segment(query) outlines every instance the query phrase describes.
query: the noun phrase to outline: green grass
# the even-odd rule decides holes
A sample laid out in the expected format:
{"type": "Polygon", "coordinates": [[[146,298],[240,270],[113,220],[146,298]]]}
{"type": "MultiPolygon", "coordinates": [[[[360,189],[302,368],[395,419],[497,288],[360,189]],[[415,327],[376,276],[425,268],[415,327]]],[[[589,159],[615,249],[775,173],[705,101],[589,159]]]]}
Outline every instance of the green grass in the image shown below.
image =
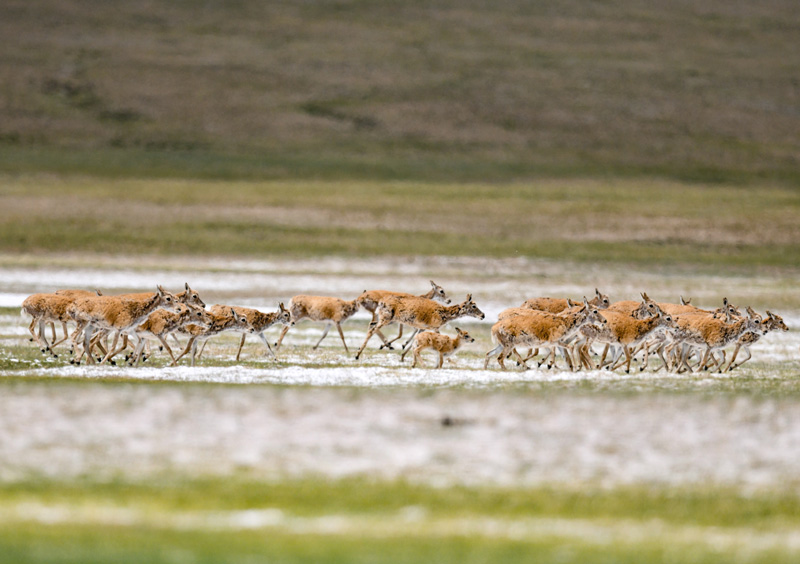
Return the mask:
{"type": "Polygon", "coordinates": [[[690,266],[703,269],[796,268],[800,261],[800,193],[796,189],[766,184],[754,189],[730,185],[699,185],[663,180],[550,180],[507,184],[467,183],[251,181],[115,180],[90,177],[22,176],[0,176],[0,200],[7,203],[0,212],[0,249],[15,254],[80,252],[107,254],[328,256],[427,255],[511,257],[519,256],[580,261],[628,263],[651,267],[690,266]]]}
{"type": "Polygon", "coordinates": [[[793,1],[775,0],[733,6],[719,0],[703,0],[684,5],[642,4],[633,0],[575,2],[559,7],[508,0],[494,2],[454,1],[267,3],[252,0],[202,5],[186,1],[157,6],[88,0],[66,4],[56,0],[11,0],[0,7],[0,168],[15,173],[46,172],[122,177],[265,178],[274,179],[481,180],[508,181],[521,178],[601,176],[644,177],[663,176],[684,181],[758,183],[765,180],[799,185],[800,132],[794,77],[800,75],[800,56],[794,46],[800,20],[793,1]]]}
{"type": "Polygon", "coordinates": [[[6,515],[0,535],[0,552],[15,562],[172,562],[176,560],[202,562],[243,562],[255,558],[262,561],[301,562],[525,562],[535,557],[544,562],[698,562],[790,562],[797,554],[780,540],[798,526],[798,498],[760,493],[746,496],[720,489],[662,491],[640,487],[573,491],[566,487],[515,488],[430,487],[406,483],[355,479],[332,481],[307,479],[272,482],[229,476],[225,479],[170,480],[101,483],[34,481],[0,486],[0,505],[6,515]],[[252,529],[213,524],[233,512],[266,510],[279,516],[278,521],[252,529]],[[14,516],[34,506],[62,513],[62,520],[42,522],[14,516]],[[113,511],[127,516],[128,522],[103,523],[113,511]],[[601,531],[601,539],[582,531],[601,531]]]}

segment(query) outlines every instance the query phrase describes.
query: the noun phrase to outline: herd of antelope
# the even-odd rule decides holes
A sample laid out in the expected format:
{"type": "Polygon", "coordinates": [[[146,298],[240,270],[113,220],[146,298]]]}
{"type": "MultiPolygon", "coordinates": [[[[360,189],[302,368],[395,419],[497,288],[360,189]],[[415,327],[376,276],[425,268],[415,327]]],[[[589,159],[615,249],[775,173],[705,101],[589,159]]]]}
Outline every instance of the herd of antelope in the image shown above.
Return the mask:
{"type": "MultiPolygon", "coordinates": [[[[366,291],[353,300],[307,295],[293,296],[287,310],[281,302],[277,311],[266,313],[250,308],[216,305],[209,308],[186,283],[184,291],[173,295],[159,285],[155,292],[103,296],[99,291],[67,290],[30,295],[22,304],[22,313],[32,316],[29,331],[44,353],[57,356],[53,348],[68,341],[72,363],[115,363],[114,357],[130,348],[124,359],[133,366],[145,358],[145,346],[152,340],[157,341],[175,365],[188,353],[193,367],[208,339],[226,330],[242,334],[236,356],[238,362],[247,334],[256,335],[265,346],[265,354],[274,358],[291,326],[304,319],[325,323],[324,331],[312,349],[316,349],[335,325],[346,352],[350,354],[341,325],[362,307],[373,315],[365,339],[354,358],[359,359],[372,337],[377,335],[381,342],[380,348],[393,349],[393,343],[402,337],[404,325],[414,330],[402,346],[401,360],[412,351],[413,367],[423,364],[421,353],[429,348],[438,354],[437,368],[464,344],[475,341],[467,332],[457,328],[454,338],[438,332],[446,323],[462,317],[486,318],[469,294],[462,303],[451,305],[444,288],[431,281],[431,290],[421,295],[376,290],[366,291]],[[273,349],[264,334],[271,325],[284,325],[273,349]],[[381,330],[391,324],[399,324],[399,334],[389,341],[381,330]],[[183,351],[176,355],[167,340],[170,335],[183,351]],[[56,323],[63,326],[63,338],[57,339],[56,323]],[[51,325],[51,341],[47,341],[46,326],[51,325]],[[67,323],[77,325],[70,335],[67,323]],[[187,339],[182,345],[178,335],[187,339]]],[[[748,307],[744,315],[724,298],[722,307],[712,311],[696,307],[681,298],[680,303],[657,303],[642,292],[641,300],[612,302],[596,289],[593,299],[532,298],[517,307],[502,311],[490,332],[496,346],[485,355],[484,369],[495,356],[500,367],[505,370],[505,361],[513,356],[524,369],[544,350],[544,355],[537,366],[555,367],[557,353],[563,357],[569,370],[631,369],[632,359],[641,352],[640,370],[647,368],[650,358],[656,354],[662,360],[658,367],[677,372],[713,369],[723,372],[736,368],[751,358],[749,347],[770,330],[789,331],[781,317],[767,310],[765,318],[748,307]],[[729,359],[725,355],[728,346],[734,347],[729,359]],[[736,364],[741,349],[747,356],[736,364]],[[602,345],[602,352],[592,349],[602,345]]]]}

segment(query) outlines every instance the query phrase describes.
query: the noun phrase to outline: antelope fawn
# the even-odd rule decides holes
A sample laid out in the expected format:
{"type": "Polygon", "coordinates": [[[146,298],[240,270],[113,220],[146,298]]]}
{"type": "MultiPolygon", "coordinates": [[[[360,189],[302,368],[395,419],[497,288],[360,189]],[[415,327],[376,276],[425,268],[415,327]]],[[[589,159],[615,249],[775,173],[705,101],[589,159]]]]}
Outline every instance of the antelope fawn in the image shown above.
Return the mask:
{"type": "Polygon", "coordinates": [[[348,301],[334,297],[299,295],[293,297],[290,302],[289,309],[291,316],[291,323],[284,326],[275,345],[276,352],[280,347],[283,339],[292,324],[305,319],[325,323],[326,325],[319,340],[311,349],[316,350],[333,325],[337,328],[346,352],[350,354],[340,325],[355,314],[359,308],[358,299],[348,301]]]}
{"type": "Polygon", "coordinates": [[[469,343],[474,342],[474,338],[470,336],[467,332],[456,327],[457,336],[453,337],[430,331],[426,331],[420,332],[415,335],[412,347],[410,348],[401,355],[401,360],[403,360],[409,349],[413,354],[413,359],[412,368],[416,367],[418,363],[422,366],[421,351],[428,349],[434,349],[438,354],[438,363],[436,368],[442,368],[444,359],[455,353],[464,343],[469,343]]]}

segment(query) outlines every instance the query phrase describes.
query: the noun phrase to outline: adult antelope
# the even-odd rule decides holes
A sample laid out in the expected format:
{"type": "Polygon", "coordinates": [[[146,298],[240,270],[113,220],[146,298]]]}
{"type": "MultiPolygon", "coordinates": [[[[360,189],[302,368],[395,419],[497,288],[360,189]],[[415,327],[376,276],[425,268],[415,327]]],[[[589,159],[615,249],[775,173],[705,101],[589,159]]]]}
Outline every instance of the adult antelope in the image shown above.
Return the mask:
{"type": "MultiPolygon", "coordinates": [[[[523,308],[554,313],[559,313],[572,307],[581,306],[583,302],[568,299],[545,297],[527,299],[521,306],[523,308]]],[[[609,307],[610,302],[608,296],[603,294],[596,288],[595,295],[588,303],[600,309],[605,309],[609,307]]]]}
{"type": "Polygon", "coordinates": [[[185,348],[179,356],[173,362],[174,366],[182,357],[191,352],[191,366],[195,366],[195,361],[201,356],[202,350],[198,353],[198,344],[202,343],[204,345],[207,340],[225,331],[252,331],[252,327],[245,316],[240,315],[232,308],[228,308],[217,314],[208,312],[212,319],[208,326],[204,327],[198,325],[190,324],[183,327],[179,330],[190,335],[189,340],[185,348]]]}
{"type": "Polygon", "coordinates": [[[265,313],[256,309],[243,307],[215,305],[209,310],[215,314],[220,315],[224,314],[226,309],[231,309],[241,316],[245,317],[249,323],[252,329],[244,330],[241,331],[241,338],[236,356],[236,361],[240,361],[240,355],[248,333],[255,334],[264,344],[268,353],[272,355],[273,358],[277,359],[275,353],[270,346],[264,334],[267,329],[277,323],[287,325],[292,323],[290,312],[285,307],[281,301],[278,312],[265,313]]]}
{"type": "MultiPolygon", "coordinates": [[[[748,332],[739,337],[729,363],[725,371],[729,371],[739,367],[750,359],[751,355],[749,347],[760,339],[761,334],[754,332],[748,332]],[[737,364],[734,364],[740,349],[744,349],[747,357],[737,364]]],[[[768,317],[765,321],[762,316],[749,307],[746,308],[748,315],[752,318],[761,320],[763,334],[776,330],[785,331],[789,330],[781,317],[767,310],[766,313],[768,317]]]]}
{"type": "Polygon", "coordinates": [[[28,314],[33,318],[28,328],[32,336],[31,341],[36,341],[43,353],[50,353],[57,358],[52,348],[69,339],[67,323],[73,319],[67,313],[68,306],[78,298],[102,295],[98,290],[93,291],[72,289],[69,290],[58,290],[54,293],[42,293],[34,294],[25,299],[22,304],[21,314],[28,314]],[[55,328],[55,323],[62,323],[64,337],[58,341],[55,328]],[[45,327],[46,323],[52,327],[52,343],[47,342],[45,327]],[[39,328],[38,336],[34,330],[37,324],[39,328]]]}
{"type": "Polygon", "coordinates": [[[445,323],[461,317],[468,316],[484,319],[485,315],[477,306],[473,300],[472,295],[468,294],[465,301],[459,304],[449,306],[441,304],[429,299],[417,297],[390,297],[380,302],[377,308],[378,321],[371,324],[365,340],[355,357],[358,360],[366,347],[371,337],[382,328],[392,323],[400,323],[417,329],[438,331],[445,323]]]}
{"type": "MultiPolygon", "coordinates": [[[[643,343],[656,331],[664,327],[675,327],[675,323],[672,317],[668,315],[656,305],[654,315],[644,319],[638,319],[634,316],[612,311],[604,311],[600,313],[607,321],[607,330],[596,337],[596,341],[617,346],[617,351],[607,366],[609,370],[613,370],[625,364],[625,372],[629,373],[633,354],[632,349],[643,343]],[[626,358],[621,359],[623,352],[626,358]]],[[[640,370],[644,370],[646,366],[646,361],[640,366],[640,370]]]]}
{"type": "Polygon", "coordinates": [[[283,339],[291,326],[304,319],[325,323],[325,327],[322,335],[319,340],[311,349],[316,350],[329,331],[332,326],[336,327],[340,336],[346,352],[350,354],[340,325],[355,314],[359,308],[358,299],[349,301],[333,297],[301,295],[297,295],[290,300],[289,309],[291,316],[291,323],[284,326],[275,345],[276,352],[280,347],[283,339]]]}
{"type": "MultiPolygon", "coordinates": [[[[365,290],[362,294],[358,296],[357,301],[360,307],[369,311],[372,315],[371,323],[377,322],[377,315],[376,310],[380,302],[390,297],[411,297],[414,295],[407,293],[379,290],[365,290]]],[[[442,287],[438,285],[430,279],[431,289],[426,293],[416,297],[431,299],[446,305],[451,301],[442,287]]],[[[394,339],[388,341],[380,331],[376,332],[383,343],[380,348],[387,348],[392,349],[391,344],[402,337],[403,331],[403,326],[401,323],[398,334],[394,339]]]]}
{"type": "MultiPolygon", "coordinates": [[[[68,314],[78,323],[77,336],[83,331],[84,349],[73,361],[79,363],[83,354],[87,354],[87,362],[94,364],[95,361],[91,353],[92,345],[92,337],[95,330],[101,331],[116,332],[116,336],[130,333],[152,313],[158,309],[165,309],[174,311],[178,302],[177,297],[158,286],[155,293],[140,297],[98,296],[77,299],[68,308],[68,314]]],[[[123,349],[115,349],[117,337],[101,361],[103,364],[123,349]]]]}
{"type": "Polygon", "coordinates": [[[214,318],[211,313],[199,307],[187,304],[178,304],[174,312],[165,310],[157,310],[150,314],[147,319],[133,331],[138,341],[133,353],[127,357],[128,364],[139,364],[147,338],[152,337],[156,338],[166,350],[174,364],[176,359],[166,340],[168,335],[190,324],[206,328],[213,322],[214,318]]]}
{"type": "MultiPolygon", "coordinates": [[[[578,333],[583,325],[594,323],[604,324],[605,320],[600,315],[597,307],[589,305],[588,299],[584,298],[584,306],[576,310],[566,310],[556,314],[549,312],[532,310],[526,313],[510,316],[497,322],[491,329],[492,337],[497,346],[486,354],[484,368],[488,368],[489,360],[494,356],[498,356],[498,364],[505,370],[504,359],[515,352],[516,346],[526,346],[549,349],[551,359],[548,368],[554,366],[556,349],[560,350],[567,361],[570,370],[574,369],[565,341],[578,333]]],[[[524,359],[517,353],[518,360],[527,369],[524,359]]]]}
{"type": "Polygon", "coordinates": [[[680,372],[685,368],[692,372],[692,368],[688,363],[688,355],[691,347],[699,347],[704,350],[703,357],[697,367],[702,368],[707,368],[712,360],[721,373],[725,360],[724,347],[736,341],[748,332],[763,334],[761,318],[742,317],[730,323],[706,313],[690,313],[676,316],[676,320],[678,329],[674,333],[676,340],[673,346],[681,345],[676,370],[680,372]],[[720,351],[723,359],[719,362],[714,355],[714,351],[720,351]]]}

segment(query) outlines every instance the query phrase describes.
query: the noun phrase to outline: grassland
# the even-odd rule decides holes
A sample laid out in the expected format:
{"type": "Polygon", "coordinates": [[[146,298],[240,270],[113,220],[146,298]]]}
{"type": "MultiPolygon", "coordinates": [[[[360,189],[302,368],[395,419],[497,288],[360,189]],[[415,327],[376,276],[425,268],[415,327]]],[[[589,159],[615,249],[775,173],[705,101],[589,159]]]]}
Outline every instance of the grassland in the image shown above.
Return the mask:
{"type": "MultiPolygon", "coordinates": [[[[15,295],[59,285],[63,274],[87,269],[80,285],[101,287],[111,271],[125,272],[110,291],[157,282],[154,275],[200,275],[213,268],[232,279],[250,276],[252,270],[222,264],[220,257],[265,261],[259,274],[281,284],[210,288],[207,301],[286,300],[293,292],[352,293],[366,284],[406,288],[439,277],[496,304],[519,302],[524,292],[600,287],[621,300],[646,289],[665,298],[688,292],[699,303],[715,303],[724,295],[761,309],[800,310],[800,107],[798,101],[800,13],[792,0],[737,3],[715,0],[661,4],[624,0],[536,3],[508,0],[258,2],[6,0],[0,4],[0,269],[9,271],[0,293],[15,295]],[[346,266],[316,270],[312,263],[333,257],[346,266]],[[403,267],[417,256],[432,260],[410,274],[403,267]],[[446,266],[432,257],[475,258],[446,266]],[[385,261],[377,275],[368,262],[385,261]]],[[[462,367],[419,376],[373,350],[358,369],[335,348],[310,349],[318,333],[293,331],[280,362],[265,367],[260,343],[248,343],[241,363],[231,361],[235,339],[222,339],[197,369],[170,373],[157,354],[142,368],[71,369],[64,358],[46,359],[28,341],[17,308],[0,310],[0,396],[4,438],[0,480],[0,563],[344,562],[385,563],[608,562],[797,562],[800,506],[793,461],[800,389],[795,328],[731,376],[591,375],[584,378],[513,375],[507,382],[481,366],[489,341],[486,325],[469,324],[479,342],[459,354],[462,367]],[[450,445],[479,454],[471,471],[506,462],[563,476],[568,462],[612,465],[610,486],[581,478],[544,485],[459,482],[465,466],[428,480],[434,466],[458,459],[450,445]],[[357,459],[385,415],[389,421],[373,450],[396,462],[429,444],[440,448],[414,480],[377,475],[280,474],[293,455],[311,452],[315,469],[357,459]],[[444,397],[482,420],[444,435],[437,400],[444,397]],[[267,434],[277,428],[289,439],[309,430],[325,440],[276,453],[267,434]],[[677,482],[654,480],[661,469],[705,471],[677,482]],[[261,445],[255,467],[247,465],[251,451],[241,435],[261,445]],[[548,419],[559,443],[543,454],[548,419]],[[368,419],[349,410],[371,406],[381,415],[368,419]],[[236,381],[237,364],[255,381],[236,381]],[[331,409],[327,421],[312,418],[323,407],[331,409]],[[192,466],[212,458],[212,472],[192,466]],[[302,378],[284,381],[293,366],[302,378]]]]}
{"type": "Polygon", "coordinates": [[[800,191],[776,184],[751,187],[688,184],[665,180],[553,180],[499,185],[480,183],[465,184],[358,181],[220,181],[111,179],[79,176],[22,175],[0,177],[0,249],[16,255],[67,252],[215,256],[438,256],[537,257],[593,263],[627,263],[653,268],[729,269],[751,272],[755,269],[795,270],[800,261],[800,191]]]}
{"type": "Polygon", "coordinates": [[[276,484],[233,478],[227,481],[79,484],[35,482],[0,489],[1,519],[0,548],[8,562],[249,562],[254,559],[275,562],[419,562],[434,559],[438,562],[596,562],[721,562],[791,562],[796,556],[797,498],[738,495],[720,491],[658,493],[642,489],[578,491],[478,489],[462,488],[436,489],[404,483],[375,483],[363,480],[283,482],[276,484]]]}
{"type": "Polygon", "coordinates": [[[692,181],[799,183],[800,129],[796,76],[800,75],[800,55],[795,47],[800,21],[794,1],[778,0],[733,5],[721,0],[646,5],[632,0],[560,3],[557,7],[510,0],[489,3],[472,1],[405,2],[343,1],[301,3],[253,1],[197,4],[190,1],[125,3],[100,1],[10,0],[0,8],[0,171],[80,173],[117,177],[296,178],[464,181],[580,176],[664,177],[692,181]]]}

